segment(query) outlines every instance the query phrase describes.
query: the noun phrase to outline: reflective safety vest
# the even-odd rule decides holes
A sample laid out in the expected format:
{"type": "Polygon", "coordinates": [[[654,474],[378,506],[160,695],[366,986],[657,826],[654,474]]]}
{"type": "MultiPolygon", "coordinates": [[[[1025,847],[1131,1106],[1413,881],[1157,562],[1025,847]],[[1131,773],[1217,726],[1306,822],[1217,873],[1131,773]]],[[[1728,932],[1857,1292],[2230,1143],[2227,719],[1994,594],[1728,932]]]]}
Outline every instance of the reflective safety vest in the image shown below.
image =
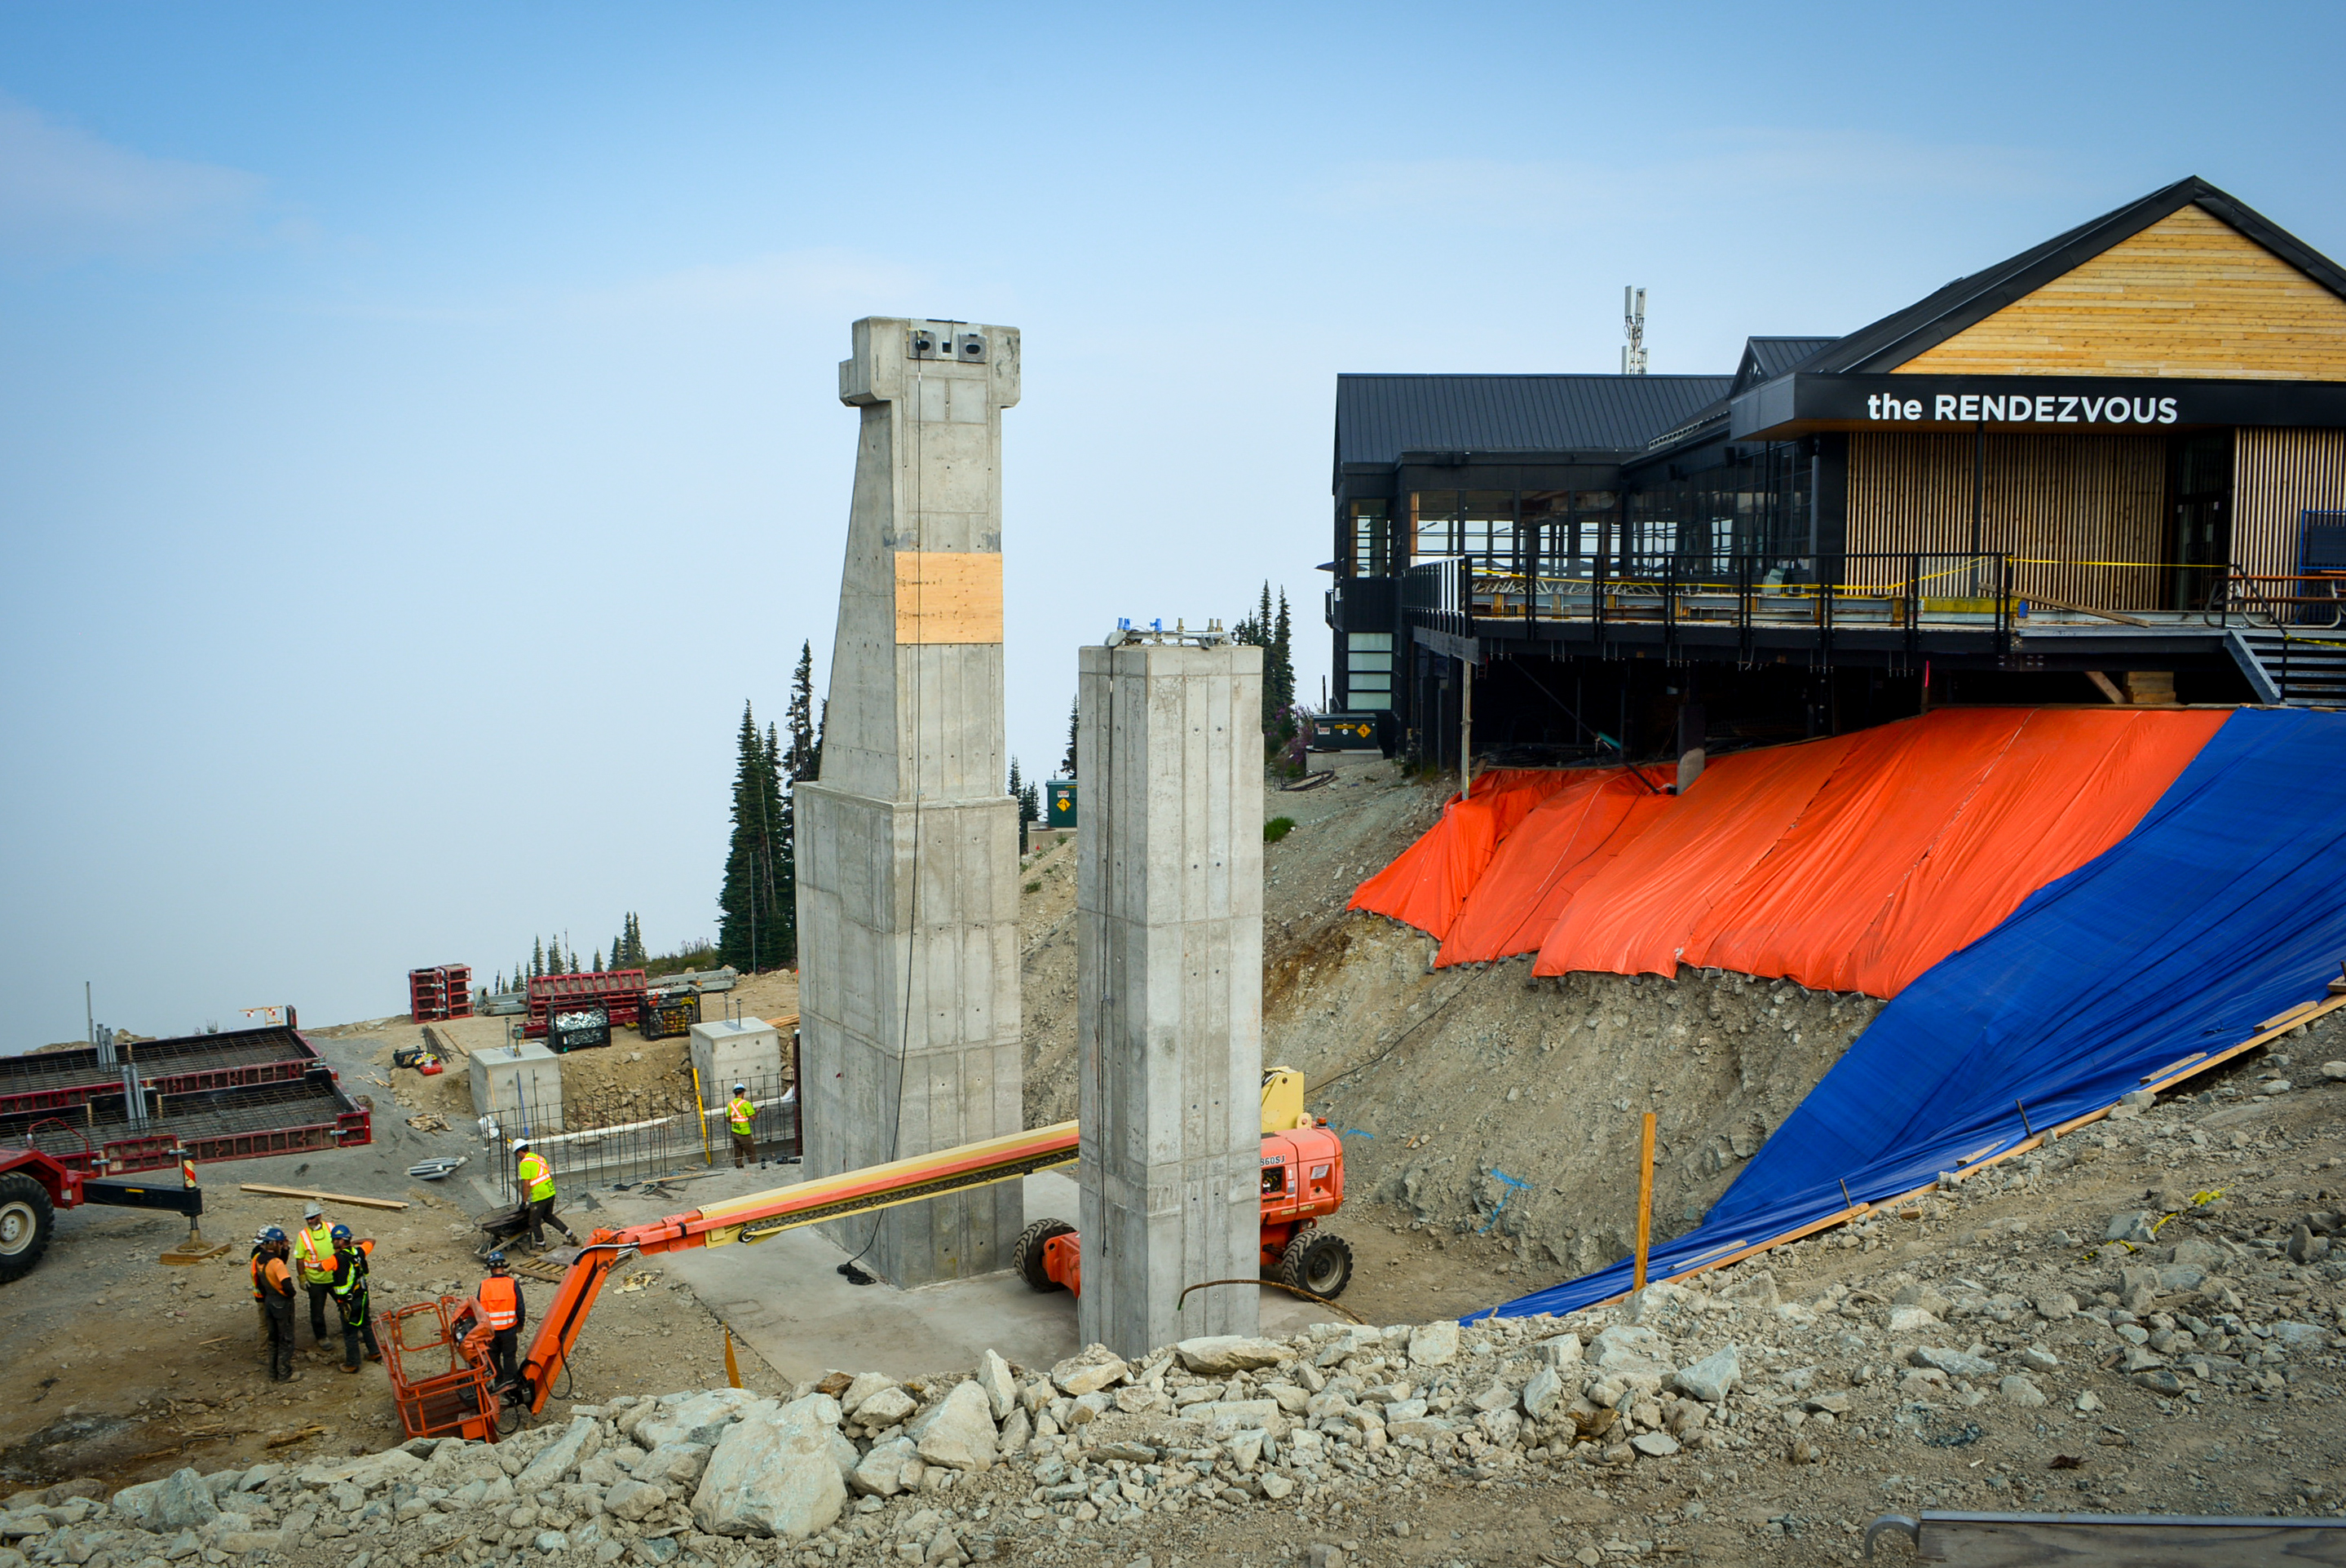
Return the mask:
{"type": "Polygon", "coordinates": [[[317,1227],[301,1231],[295,1244],[295,1255],[299,1262],[303,1281],[309,1284],[328,1284],[333,1278],[335,1248],[332,1235],[332,1227],[321,1219],[317,1227]]]}
{"type": "Polygon", "coordinates": [[[265,1258],[263,1253],[256,1248],[250,1260],[250,1269],[253,1298],[258,1302],[263,1300],[262,1270],[265,1258]]]}
{"type": "Polygon", "coordinates": [[[520,1317],[518,1287],[515,1279],[505,1276],[492,1276],[484,1279],[477,1293],[486,1326],[495,1330],[511,1329],[517,1326],[520,1317]]]}
{"type": "Polygon", "coordinates": [[[366,1323],[369,1314],[368,1260],[372,1246],[372,1240],[360,1240],[348,1250],[338,1253],[335,1278],[332,1288],[346,1324],[354,1328],[366,1323]]]}
{"type": "Polygon", "coordinates": [[[553,1197],[556,1194],[556,1186],[549,1163],[534,1151],[524,1153],[519,1161],[518,1176],[529,1200],[537,1201],[553,1197]]]}
{"type": "Polygon", "coordinates": [[[746,1136],[752,1132],[756,1109],[754,1104],[746,1097],[735,1097],[729,1105],[729,1124],[733,1135],[746,1136]]]}

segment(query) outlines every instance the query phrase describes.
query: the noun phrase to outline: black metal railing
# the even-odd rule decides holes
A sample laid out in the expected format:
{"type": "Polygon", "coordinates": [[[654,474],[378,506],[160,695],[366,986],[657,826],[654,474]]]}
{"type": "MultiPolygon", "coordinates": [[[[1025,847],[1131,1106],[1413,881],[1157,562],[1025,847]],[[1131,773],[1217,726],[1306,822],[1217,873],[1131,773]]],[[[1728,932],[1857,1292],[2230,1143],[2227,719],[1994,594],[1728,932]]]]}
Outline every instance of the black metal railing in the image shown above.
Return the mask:
{"type": "Polygon", "coordinates": [[[1474,636],[1476,620],[1525,621],[1589,627],[1601,646],[1614,630],[1657,626],[1668,651],[1691,629],[1729,630],[1741,657],[1753,657],[1760,632],[1773,628],[1810,631],[1819,656],[1828,663],[1836,635],[1860,630],[1896,632],[1909,655],[1918,655],[1923,629],[1984,633],[1998,655],[2011,650],[2015,607],[2011,557],[2005,553],[1932,554],[1909,552],[1810,556],[1751,555],[1688,561],[1667,557],[1632,563],[1628,569],[1597,566],[1582,575],[1528,574],[1468,555],[1412,565],[1402,578],[1402,609],[1411,624],[1464,636],[1474,636]]]}

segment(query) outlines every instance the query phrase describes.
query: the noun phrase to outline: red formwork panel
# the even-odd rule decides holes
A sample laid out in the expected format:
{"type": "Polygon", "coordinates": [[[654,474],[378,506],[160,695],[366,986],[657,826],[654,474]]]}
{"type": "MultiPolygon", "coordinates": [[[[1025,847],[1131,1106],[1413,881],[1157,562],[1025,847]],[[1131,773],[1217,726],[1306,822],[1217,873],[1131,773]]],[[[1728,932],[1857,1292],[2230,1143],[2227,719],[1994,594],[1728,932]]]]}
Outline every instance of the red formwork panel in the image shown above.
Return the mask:
{"type": "Polygon", "coordinates": [[[473,1016],[471,994],[470,966],[465,964],[447,964],[439,967],[443,981],[444,1018],[461,1018],[473,1016]]]}
{"type": "Polygon", "coordinates": [[[117,1044],[115,1064],[101,1062],[95,1048],[0,1056],[0,1125],[31,1114],[71,1111],[93,1100],[122,1097],[126,1069],[135,1069],[143,1089],[168,1097],[216,1089],[300,1080],[321,1064],[317,1054],[296,1028],[287,1024],[216,1033],[117,1044]]]}
{"type": "Polygon", "coordinates": [[[170,1166],[183,1146],[198,1163],[319,1152],[365,1145],[372,1141],[371,1112],[346,1095],[322,1063],[297,1080],[148,1095],[145,1121],[133,1120],[122,1097],[89,1100],[63,1117],[36,1113],[0,1116],[0,1145],[32,1146],[90,1175],[129,1174],[170,1166]]]}
{"type": "Polygon", "coordinates": [[[411,1021],[419,1023],[437,1020],[445,1017],[444,983],[440,968],[430,967],[411,970],[408,974],[411,1000],[411,1021]]]}
{"type": "Polygon", "coordinates": [[[632,970],[533,977],[527,981],[527,1011],[524,1029],[525,1037],[541,1037],[547,1032],[551,1012],[586,1006],[604,1008],[613,1027],[632,1026],[639,1020],[646,985],[645,971],[632,970]]]}

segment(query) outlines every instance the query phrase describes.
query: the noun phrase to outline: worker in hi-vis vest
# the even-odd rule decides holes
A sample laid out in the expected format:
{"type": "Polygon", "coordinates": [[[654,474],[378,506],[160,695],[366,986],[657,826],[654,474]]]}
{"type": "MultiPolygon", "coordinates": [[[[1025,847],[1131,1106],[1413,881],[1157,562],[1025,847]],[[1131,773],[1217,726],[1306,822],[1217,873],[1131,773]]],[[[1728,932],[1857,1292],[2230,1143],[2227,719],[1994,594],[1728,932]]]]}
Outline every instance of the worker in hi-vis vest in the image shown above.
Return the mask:
{"type": "Polygon", "coordinates": [[[736,1169],[756,1162],[757,1155],[754,1124],[757,1107],[748,1096],[746,1084],[736,1084],[727,1109],[736,1169]]]}
{"type": "Polygon", "coordinates": [[[270,1339],[270,1374],[272,1381],[298,1380],[301,1374],[293,1369],[295,1323],[293,1306],[295,1292],[294,1271],[288,1267],[289,1242],[281,1228],[271,1226],[262,1233],[265,1242],[255,1273],[255,1281],[267,1319],[270,1339]]]}
{"type": "Polygon", "coordinates": [[[362,1346],[368,1360],[380,1361],[383,1359],[372,1327],[369,1282],[369,1258],[375,1244],[372,1239],[355,1239],[347,1226],[335,1225],[332,1233],[337,1249],[335,1279],[332,1288],[342,1326],[344,1349],[342,1372],[355,1375],[359,1370],[362,1346]]]}
{"type": "Polygon", "coordinates": [[[553,1211],[556,1190],[550,1162],[533,1149],[527,1138],[515,1138],[512,1146],[516,1158],[516,1177],[534,1247],[545,1248],[544,1227],[550,1222],[576,1245],[578,1239],[553,1211]]]}
{"type": "Polygon", "coordinates": [[[318,1202],[312,1201],[305,1207],[302,1227],[293,1243],[293,1256],[301,1284],[307,1292],[313,1340],[318,1349],[324,1350],[327,1339],[327,1308],[335,1275],[335,1247],[330,1227],[318,1202]]]}
{"type": "Polygon", "coordinates": [[[489,1356],[496,1375],[496,1388],[511,1386],[517,1379],[516,1357],[518,1335],[526,1319],[526,1308],[518,1280],[511,1276],[504,1252],[493,1249],[484,1258],[490,1272],[475,1292],[480,1324],[489,1331],[489,1356]]]}

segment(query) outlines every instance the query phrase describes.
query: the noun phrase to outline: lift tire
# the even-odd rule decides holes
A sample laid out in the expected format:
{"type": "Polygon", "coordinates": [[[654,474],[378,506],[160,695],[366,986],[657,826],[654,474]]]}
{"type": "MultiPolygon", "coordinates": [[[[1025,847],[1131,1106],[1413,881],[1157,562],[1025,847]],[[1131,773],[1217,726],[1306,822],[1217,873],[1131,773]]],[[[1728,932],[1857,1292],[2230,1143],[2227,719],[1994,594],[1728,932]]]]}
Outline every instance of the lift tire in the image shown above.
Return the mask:
{"type": "Polygon", "coordinates": [[[1037,1292],[1048,1292],[1066,1288],[1063,1285],[1050,1278],[1046,1269],[1046,1243],[1053,1237],[1073,1233],[1076,1227],[1060,1219],[1043,1219],[1031,1224],[1021,1234],[1015,1246],[1011,1266],[1037,1292]]]}
{"type": "Polygon", "coordinates": [[[15,1280],[33,1269],[46,1248],[53,1228],[53,1207],[49,1194],[37,1179],[20,1171],[0,1176],[0,1283],[15,1280]]]}
{"type": "Polygon", "coordinates": [[[1290,1241],[1281,1256],[1277,1276],[1282,1283],[1328,1299],[1337,1298],[1349,1283],[1353,1268],[1353,1253],[1349,1244],[1337,1235],[1313,1227],[1301,1231],[1290,1241]]]}

